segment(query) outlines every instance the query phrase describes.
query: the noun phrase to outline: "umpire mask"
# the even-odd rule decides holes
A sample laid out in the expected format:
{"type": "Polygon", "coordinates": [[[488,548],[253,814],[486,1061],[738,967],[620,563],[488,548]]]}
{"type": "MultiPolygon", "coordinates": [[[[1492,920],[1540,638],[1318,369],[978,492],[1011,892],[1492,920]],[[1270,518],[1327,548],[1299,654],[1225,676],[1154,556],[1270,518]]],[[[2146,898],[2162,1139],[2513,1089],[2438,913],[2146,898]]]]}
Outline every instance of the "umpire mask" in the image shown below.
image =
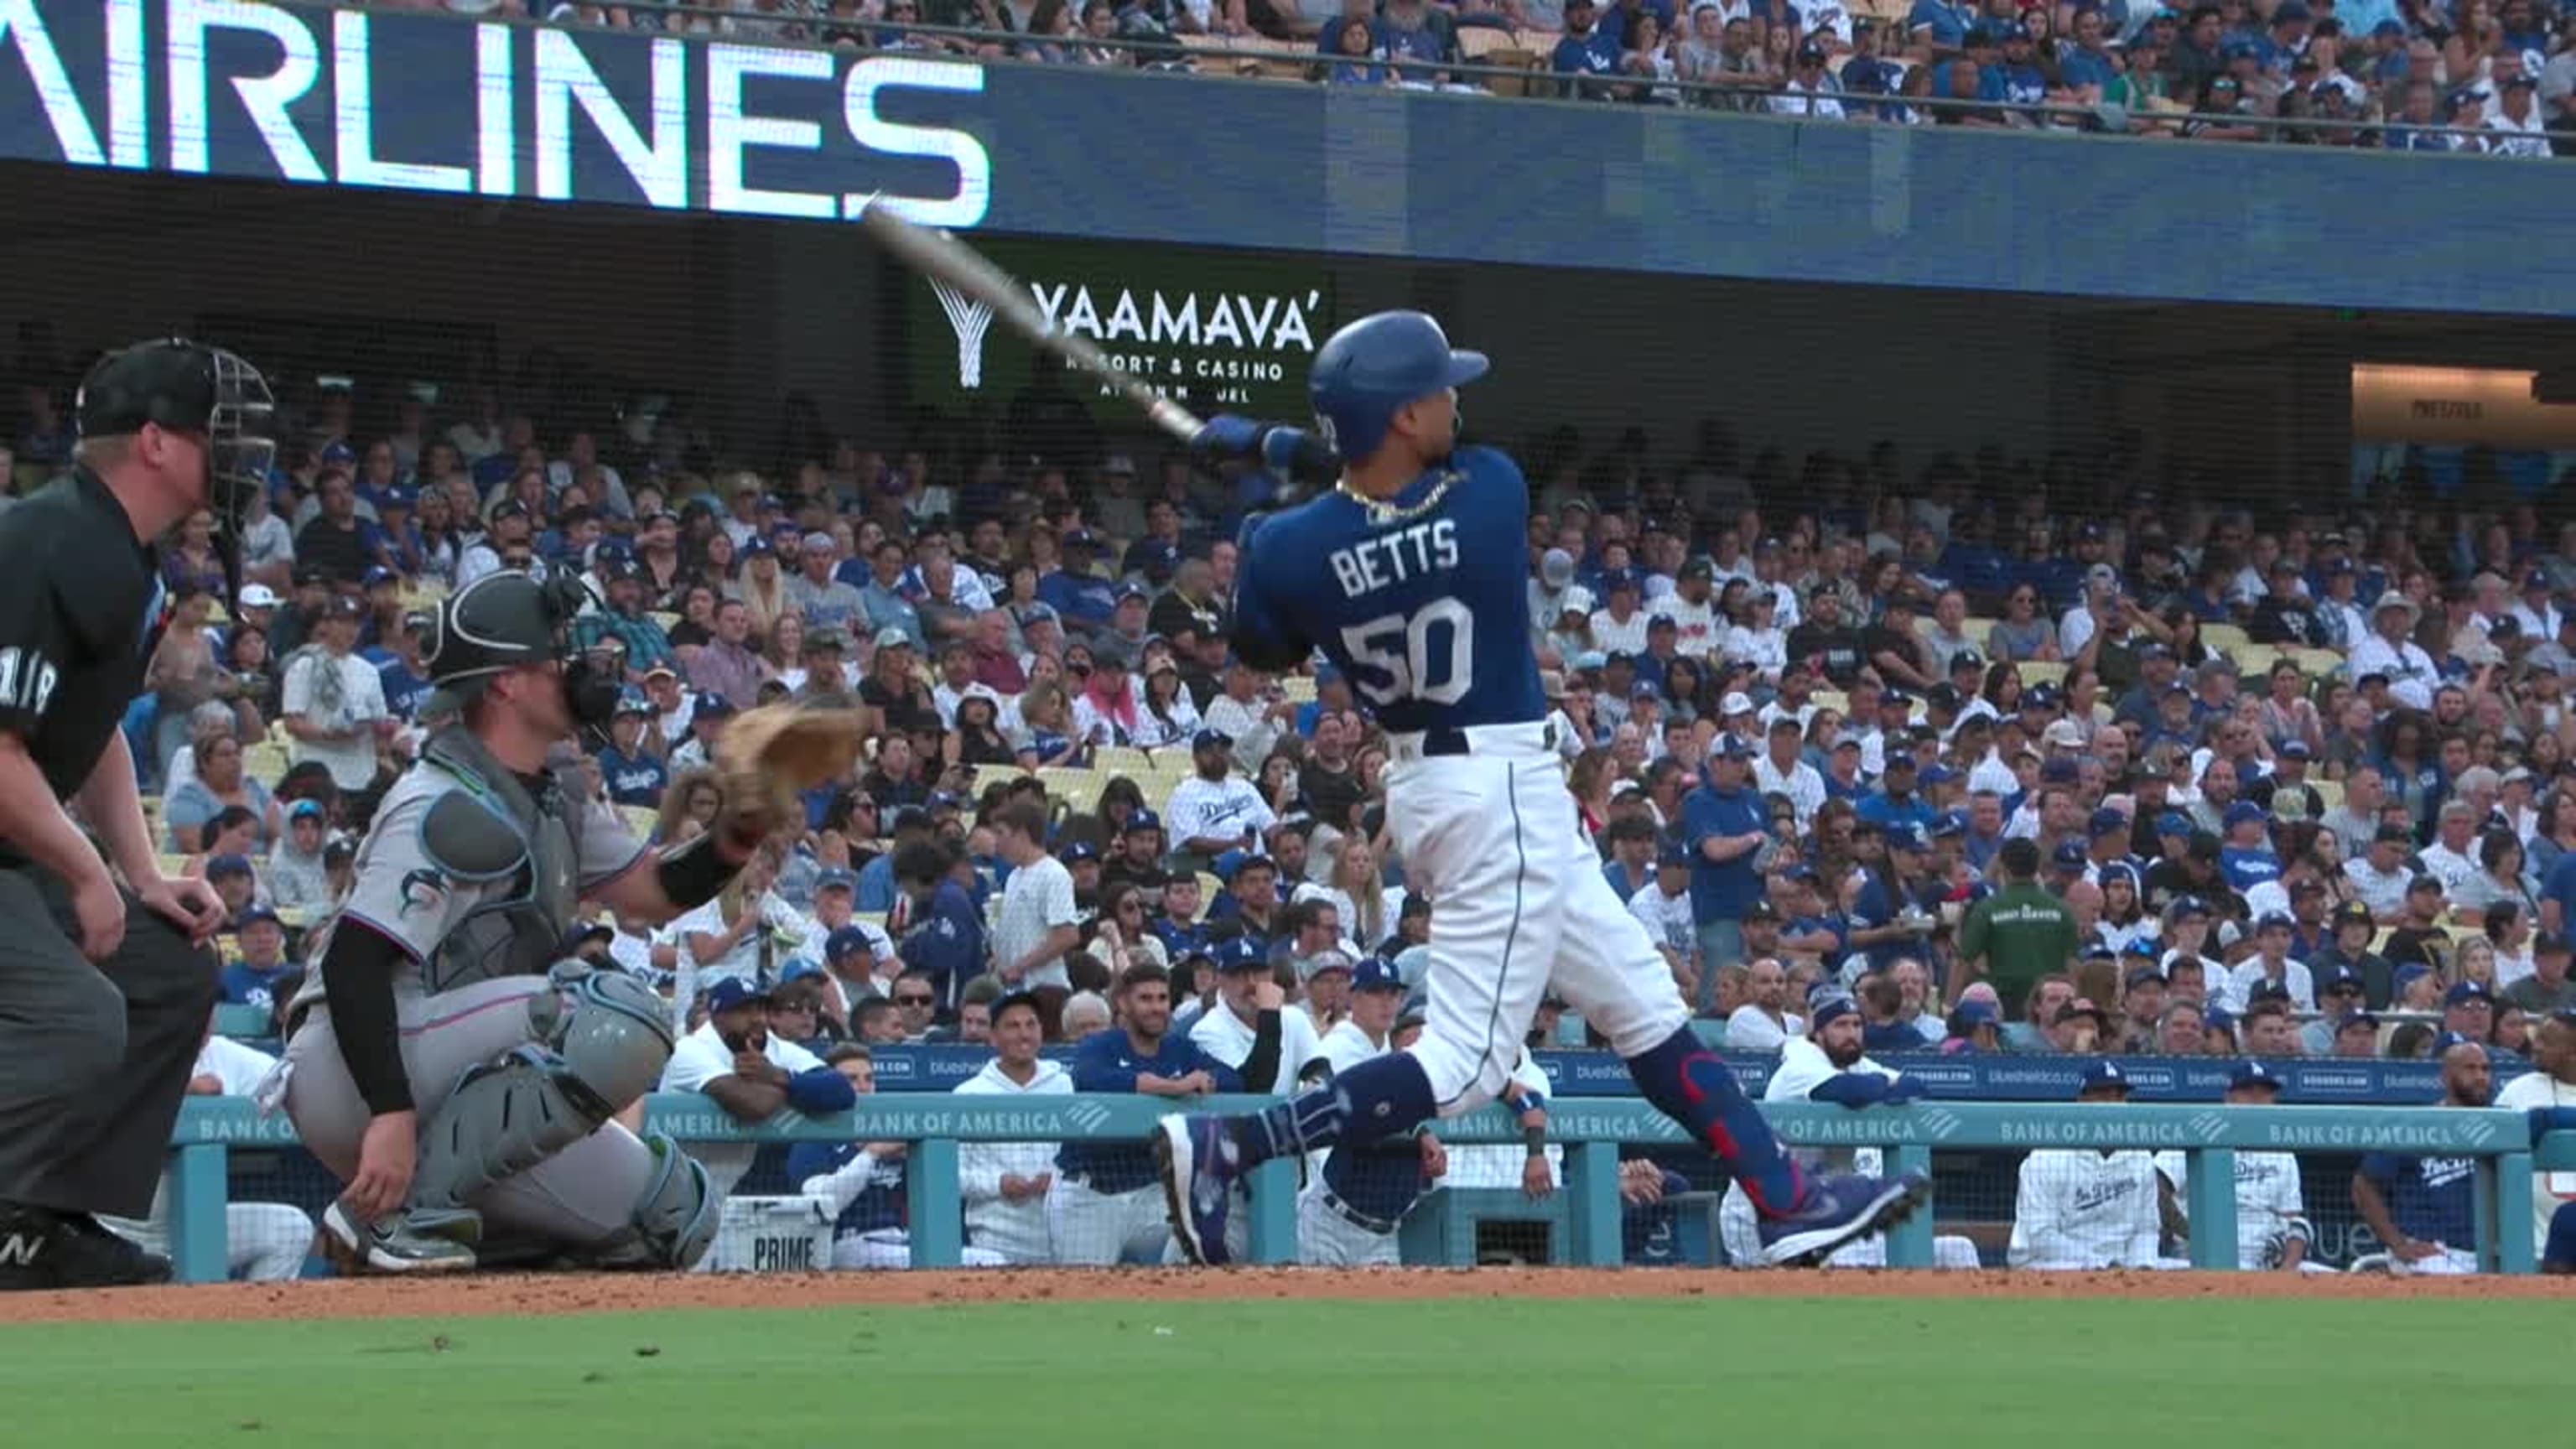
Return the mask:
{"type": "Polygon", "coordinates": [[[140,343],[103,356],[84,379],[73,410],[83,438],[133,434],[147,423],[204,437],[207,465],[202,502],[215,515],[227,543],[238,540],[252,500],[267,487],[277,448],[272,436],[275,396],[260,371],[234,352],[174,337],[140,343]]]}
{"type": "Polygon", "coordinates": [[[561,576],[541,582],[524,573],[505,571],[484,576],[444,600],[422,651],[432,685],[454,691],[515,668],[550,660],[559,662],[567,712],[575,729],[605,732],[623,687],[625,648],[612,638],[586,650],[573,644],[573,621],[592,600],[588,589],[575,578],[561,576]]]}

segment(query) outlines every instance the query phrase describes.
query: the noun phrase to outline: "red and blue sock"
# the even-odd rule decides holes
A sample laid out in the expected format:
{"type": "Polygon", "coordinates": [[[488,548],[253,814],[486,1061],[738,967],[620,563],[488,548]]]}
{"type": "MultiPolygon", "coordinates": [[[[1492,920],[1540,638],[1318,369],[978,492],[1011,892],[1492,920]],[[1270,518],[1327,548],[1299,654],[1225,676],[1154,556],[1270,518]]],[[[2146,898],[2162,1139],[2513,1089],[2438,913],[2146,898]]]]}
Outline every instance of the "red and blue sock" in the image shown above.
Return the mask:
{"type": "Polygon", "coordinates": [[[1716,1153],[1762,1215],[1777,1216],[1796,1210],[1805,1194],[1805,1178],[1795,1162],[1784,1153],[1755,1103],[1744,1094],[1732,1069],[1686,1027],[1652,1049],[1626,1061],[1630,1073],[1646,1100],[1683,1125],[1692,1138],[1716,1153]]]}

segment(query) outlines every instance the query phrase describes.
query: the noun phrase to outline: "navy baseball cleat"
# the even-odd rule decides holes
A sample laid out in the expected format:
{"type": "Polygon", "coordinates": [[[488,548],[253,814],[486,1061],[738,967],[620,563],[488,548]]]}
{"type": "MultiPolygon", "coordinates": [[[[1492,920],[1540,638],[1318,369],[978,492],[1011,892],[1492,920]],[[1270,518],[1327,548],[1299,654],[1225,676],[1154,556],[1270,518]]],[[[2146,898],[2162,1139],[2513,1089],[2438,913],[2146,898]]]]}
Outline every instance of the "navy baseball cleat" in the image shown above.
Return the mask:
{"type": "Polygon", "coordinates": [[[1774,1266],[1815,1266],[1838,1248],[1904,1222],[1929,1201],[1931,1186],[1928,1174],[1909,1171],[1888,1179],[1843,1174],[1815,1180],[1805,1205],[1784,1216],[1759,1222],[1758,1229],[1766,1258],[1774,1266]]]}
{"type": "Polygon", "coordinates": [[[1222,1265],[1229,1262],[1226,1233],[1236,1150],[1223,1121],[1214,1115],[1174,1115],[1163,1116],[1156,1125],[1153,1145],[1158,1171],[1166,1193],[1168,1221],[1178,1244],[1189,1261],[1201,1265],[1222,1265]]]}

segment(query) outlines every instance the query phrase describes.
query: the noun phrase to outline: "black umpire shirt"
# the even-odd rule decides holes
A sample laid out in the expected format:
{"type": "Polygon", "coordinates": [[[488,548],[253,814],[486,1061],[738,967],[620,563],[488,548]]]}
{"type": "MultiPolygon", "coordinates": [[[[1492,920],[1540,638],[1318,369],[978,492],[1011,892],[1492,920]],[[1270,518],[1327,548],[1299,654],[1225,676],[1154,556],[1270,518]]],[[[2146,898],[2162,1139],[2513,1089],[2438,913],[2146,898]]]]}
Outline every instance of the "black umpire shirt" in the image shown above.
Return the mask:
{"type": "MultiPolygon", "coordinates": [[[[164,594],[153,547],[137,541],[130,518],[101,479],[84,465],[0,514],[0,730],[20,738],[60,799],[82,787],[141,689],[149,640],[164,594]]],[[[0,864],[23,859],[6,841],[0,841],[0,864]]]]}

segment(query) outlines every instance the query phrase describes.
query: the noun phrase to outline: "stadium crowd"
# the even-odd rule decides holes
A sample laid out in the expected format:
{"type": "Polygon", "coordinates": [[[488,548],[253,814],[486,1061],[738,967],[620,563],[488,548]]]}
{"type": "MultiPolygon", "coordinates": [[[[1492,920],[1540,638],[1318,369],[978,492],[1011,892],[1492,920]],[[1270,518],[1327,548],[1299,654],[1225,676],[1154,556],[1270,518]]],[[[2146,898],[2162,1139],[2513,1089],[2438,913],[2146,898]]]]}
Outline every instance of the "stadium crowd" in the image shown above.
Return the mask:
{"type": "MultiPolygon", "coordinates": [[[[1677,978],[1734,1046],[1776,1047],[1819,983],[1856,996],[1880,1048],[2232,1051],[2421,1055],[2441,1028],[2520,1051],[2532,1018],[2576,1003],[2570,979],[2566,671],[2576,671],[2576,531],[2544,538],[2535,512],[2242,511],[2195,501],[2063,522],[1999,452],[1902,469],[1893,447],[1808,459],[1788,510],[1776,456],[1745,470],[1716,428],[1696,456],[1653,471],[1632,453],[1542,458],[1531,536],[1531,609],[1573,790],[1614,884],[1665,946],[1677,978]]],[[[348,391],[316,392],[285,474],[248,527],[237,594],[201,515],[167,549],[168,619],[129,727],[158,790],[165,841],[252,912],[251,960],[293,970],[256,911],[306,923],[329,910],[356,830],[441,707],[419,671],[425,605],[493,569],[577,573],[595,597],[581,640],[621,651],[628,684],[613,730],[581,757],[593,788],[676,840],[713,810],[706,751],[735,711],[780,699],[854,695],[887,726],[855,778],[809,796],[807,828],[728,898],[655,938],[611,932],[606,950],[692,996],[729,977],[816,981],[819,1035],[889,1042],[973,1026],[976,989],[1047,988],[1095,1012],[1123,968],[1148,961],[1205,990],[1215,945],[1250,938],[1328,1026],[1351,968],[1419,946],[1430,919],[1384,829],[1382,744],[1356,683],[1327,669],[1283,680],[1228,658],[1226,607],[1247,486],[1176,457],[877,454],[850,440],[772,475],[698,456],[676,426],[644,440],[547,429],[492,402],[457,422],[408,401],[365,430],[348,391]],[[908,1020],[866,1010],[908,971],[931,995],[908,1020]],[[1017,844],[997,823],[1020,801],[1043,823],[1017,844]]],[[[51,399],[35,391],[14,458],[33,477],[66,457],[51,399]]]]}
{"type": "Polygon", "coordinates": [[[1346,0],[1310,8],[1275,0],[721,0],[675,7],[644,0],[446,0],[443,8],[477,14],[529,13],[560,22],[669,33],[722,35],[868,51],[949,53],[1050,64],[1252,69],[1333,83],[1537,94],[1903,125],[2088,128],[2213,141],[2252,141],[2544,157],[2576,148],[2576,63],[2564,18],[2545,0],[2462,0],[2452,5],[2379,0],[2244,0],[2165,6],[2118,0],[1913,0],[1913,4],[1773,0],[1346,0]]]}
{"type": "MultiPolygon", "coordinates": [[[[2568,934],[2576,884],[2567,682],[2576,662],[2576,523],[2550,533],[2530,506],[2424,508],[2396,485],[2349,504],[2244,508],[2175,488],[2131,457],[1901,460],[1896,448],[1750,461],[1715,423],[1690,455],[1654,464],[1628,441],[1594,456],[1562,429],[1532,446],[1529,604],[1569,783],[1609,880],[1660,945],[1711,1041],[1745,1051],[1913,1052],[2385,1058],[2528,1052],[2545,1018],[2576,1010],[2568,934]]],[[[576,637],[618,657],[628,682],[611,731],[578,754],[579,778],[669,842],[703,829],[717,807],[707,753],[736,711],[781,699],[858,699],[885,726],[853,777],[810,792],[806,819],[718,899],[656,933],[602,918],[565,944],[665,988],[681,1031],[755,1023],[782,1070],[828,1063],[863,1078],[870,1048],[921,1041],[996,1045],[998,1062],[1111,1031],[1244,1047],[1265,1009],[1295,1017],[1308,1044],[1354,1021],[1375,1041],[1394,1031],[1437,905],[1410,891],[1383,810],[1384,748],[1359,681],[1324,668],[1276,678],[1229,658],[1226,623],[1237,532],[1262,480],[1106,450],[1080,425],[1057,448],[877,450],[846,439],[764,472],[720,458],[678,421],[593,432],[512,412],[488,392],[460,412],[324,389],[303,396],[274,487],[247,525],[237,583],[200,515],[166,549],[167,620],[129,724],[170,851],[232,907],[225,999],[277,1011],[300,978],[302,945],[333,908],[374,802],[448,707],[421,676],[424,612],[441,593],[497,569],[578,575],[596,599],[576,637]]],[[[23,485],[68,464],[59,398],[30,389],[8,459],[23,485]]],[[[713,1050],[674,1058],[674,1088],[746,1070],[713,1050]]],[[[1550,1002],[1531,1043],[1581,1045],[1584,1028],[1550,1002]]]]}

